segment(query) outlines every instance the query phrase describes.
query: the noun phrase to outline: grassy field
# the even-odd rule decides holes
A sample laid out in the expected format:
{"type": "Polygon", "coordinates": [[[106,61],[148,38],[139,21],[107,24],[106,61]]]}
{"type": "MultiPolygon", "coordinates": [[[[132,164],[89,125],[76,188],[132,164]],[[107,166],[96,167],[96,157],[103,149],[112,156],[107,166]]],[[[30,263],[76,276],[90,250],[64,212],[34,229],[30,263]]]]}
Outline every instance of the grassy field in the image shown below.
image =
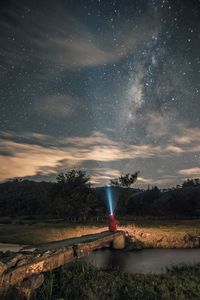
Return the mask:
{"type": "MultiPolygon", "coordinates": [[[[102,222],[89,224],[70,224],[66,222],[53,220],[48,220],[44,221],[40,220],[21,220],[12,224],[0,224],[0,242],[5,243],[11,243],[36,245],[47,242],[65,239],[98,232],[105,230],[107,230],[107,226],[106,222],[102,222]]],[[[134,235],[144,239],[150,237],[162,236],[171,237],[181,237],[185,235],[198,236],[200,235],[200,220],[130,220],[122,220],[119,229],[127,231],[130,235],[134,235]]]]}
{"type": "Polygon", "coordinates": [[[48,242],[61,240],[73,237],[77,237],[88,234],[98,232],[105,230],[105,226],[96,226],[88,225],[90,226],[82,225],[71,225],[63,223],[61,224],[52,224],[38,223],[33,225],[26,225],[28,224],[22,225],[4,224],[0,224],[0,242],[4,243],[8,243],[34,245],[38,245],[42,243],[46,243],[48,242]]]}
{"type": "MultiPolygon", "coordinates": [[[[116,269],[98,269],[90,265],[76,262],[65,266],[65,267],[58,269],[51,273],[46,273],[46,279],[41,287],[35,291],[35,295],[33,295],[32,299],[43,300],[73,299],[98,300],[110,300],[114,299],[127,300],[131,299],[144,300],[154,300],[158,299],[169,300],[194,300],[200,299],[200,264],[189,266],[175,267],[162,274],[131,274],[120,272],[116,269]]],[[[5,299],[18,299],[16,292],[14,294],[14,297],[11,291],[7,295],[5,299]]]]}

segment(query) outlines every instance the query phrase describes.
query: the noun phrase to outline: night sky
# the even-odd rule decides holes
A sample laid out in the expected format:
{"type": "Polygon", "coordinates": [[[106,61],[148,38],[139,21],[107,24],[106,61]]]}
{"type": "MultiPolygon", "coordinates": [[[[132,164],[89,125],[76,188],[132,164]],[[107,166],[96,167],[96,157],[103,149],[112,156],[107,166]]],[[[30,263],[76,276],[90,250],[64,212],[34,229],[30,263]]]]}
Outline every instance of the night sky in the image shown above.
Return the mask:
{"type": "Polygon", "coordinates": [[[185,178],[200,178],[200,0],[130,0],[118,0],[20,1],[1,0],[0,9],[0,181],[16,177],[38,180],[55,180],[58,173],[71,168],[81,169],[91,175],[94,185],[108,184],[110,178],[118,177],[122,173],[140,171],[137,185],[141,187],[152,185],[167,187],[182,183],[185,178]]]}

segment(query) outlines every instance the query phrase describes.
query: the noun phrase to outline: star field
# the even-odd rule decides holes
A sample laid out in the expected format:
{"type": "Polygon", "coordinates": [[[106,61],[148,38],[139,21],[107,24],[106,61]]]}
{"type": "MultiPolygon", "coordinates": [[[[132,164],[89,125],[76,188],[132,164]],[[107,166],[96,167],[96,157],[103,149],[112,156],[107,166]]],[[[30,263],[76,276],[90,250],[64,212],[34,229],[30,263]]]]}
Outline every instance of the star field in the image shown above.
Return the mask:
{"type": "Polygon", "coordinates": [[[158,185],[162,187],[174,186],[189,177],[200,177],[200,51],[200,1],[196,0],[156,0],[108,1],[104,0],[66,1],[11,1],[1,1],[0,16],[0,165],[0,180],[6,180],[15,177],[24,177],[39,180],[54,180],[57,173],[69,168],[83,169],[92,176],[92,181],[96,186],[108,183],[111,178],[118,176],[122,173],[140,171],[137,186],[158,185]]]}

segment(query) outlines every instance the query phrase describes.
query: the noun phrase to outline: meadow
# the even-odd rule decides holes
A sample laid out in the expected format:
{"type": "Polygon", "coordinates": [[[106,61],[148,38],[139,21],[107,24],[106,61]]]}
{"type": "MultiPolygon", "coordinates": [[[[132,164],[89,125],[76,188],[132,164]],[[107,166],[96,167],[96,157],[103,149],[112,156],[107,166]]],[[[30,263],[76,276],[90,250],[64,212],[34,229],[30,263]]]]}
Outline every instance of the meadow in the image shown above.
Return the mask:
{"type": "MultiPolygon", "coordinates": [[[[0,218],[0,243],[11,243],[18,244],[37,245],[43,243],[60,240],[83,235],[95,233],[107,230],[107,221],[104,219],[103,221],[83,223],[70,223],[60,219],[33,219],[19,218],[15,220],[0,218]]],[[[140,218],[132,219],[127,217],[120,219],[120,224],[119,228],[127,232],[131,236],[136,236],[141,240],[149,239],[162,236],[174,238],[175,239],[186,235],[191,236],[200,236],[200,221],[196,219],[190,220],[173,220],[140,218]]]]}

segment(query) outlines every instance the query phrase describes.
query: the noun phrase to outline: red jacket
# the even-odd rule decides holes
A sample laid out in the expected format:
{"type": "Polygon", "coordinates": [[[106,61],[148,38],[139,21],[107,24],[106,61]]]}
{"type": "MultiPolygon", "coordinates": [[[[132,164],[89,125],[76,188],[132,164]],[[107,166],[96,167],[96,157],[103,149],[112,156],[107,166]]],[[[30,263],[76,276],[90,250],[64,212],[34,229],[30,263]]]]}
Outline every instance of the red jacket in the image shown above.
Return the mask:
{"type": "Polygon", "coordinates": [[[113,232],[117,231],[117,226],[119,223],[120,222],[116,220],[113,214],[109,214],[108,217],[109,227],[109,231],[113,232]]]}

